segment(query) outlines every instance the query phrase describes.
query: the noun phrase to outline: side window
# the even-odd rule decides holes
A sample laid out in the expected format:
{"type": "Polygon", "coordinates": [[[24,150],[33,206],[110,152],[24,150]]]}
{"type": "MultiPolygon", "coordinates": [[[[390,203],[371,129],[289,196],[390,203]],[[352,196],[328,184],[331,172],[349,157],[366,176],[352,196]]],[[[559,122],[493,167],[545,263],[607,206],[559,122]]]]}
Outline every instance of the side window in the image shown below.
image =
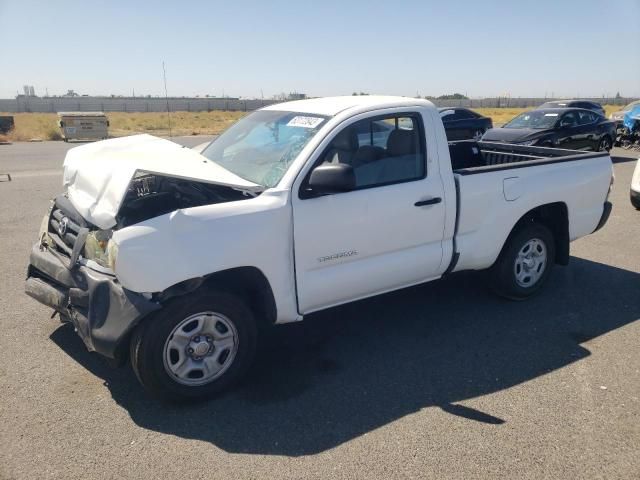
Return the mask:
{"type": "Polygon", "coordinates": [[[579,119],[578,120],[579,125],[587,125],[595,122],[596,120],[596,116],[594,113],[587,111],[582,111],[578,112],[578,114],[579,119]]]}
{"type": "Polygon", "coordinates": [[[425,176],[425,161],[424,134],[418,115],[399,115],[362,120],[347,127],[338,133],[322,156],[322,163],[344,163],[353,166],[357,188],[366,188],[421,179],[425,176]]]}
{"type": "Polygon", "coordinates": [[[568,112],[561,118],[560,125],[562,127],[572,127],[577,126],[578,123],[575,112],[568,112]]]}

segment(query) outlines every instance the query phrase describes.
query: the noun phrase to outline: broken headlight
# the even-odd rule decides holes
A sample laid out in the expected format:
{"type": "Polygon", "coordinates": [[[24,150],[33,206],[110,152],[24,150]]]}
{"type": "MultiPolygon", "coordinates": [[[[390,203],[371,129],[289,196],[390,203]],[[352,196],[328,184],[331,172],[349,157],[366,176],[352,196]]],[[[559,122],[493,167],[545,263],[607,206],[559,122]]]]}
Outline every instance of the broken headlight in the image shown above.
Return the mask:
{"type": "Polygon", "coordinates": [[[84,258],[91,260],[97,263],[101,266],[115,271],[115,263],[118,251],[118,247],[111,237],[113,232],[110,230],[97,230],[89,233],[86,239],[84,249],[84,258]]]}

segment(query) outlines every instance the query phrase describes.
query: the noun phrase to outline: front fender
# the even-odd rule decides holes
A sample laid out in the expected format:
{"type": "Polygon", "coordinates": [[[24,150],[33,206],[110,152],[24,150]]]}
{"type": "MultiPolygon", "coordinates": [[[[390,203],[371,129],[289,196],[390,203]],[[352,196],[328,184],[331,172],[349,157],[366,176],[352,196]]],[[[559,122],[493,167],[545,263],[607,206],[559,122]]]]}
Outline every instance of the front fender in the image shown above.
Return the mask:
{"type": "Polygon", "coordinates": [[[292,239],[291,213],[286,192],[268,191],[253,199],[210,205],[175,211],[116,231],[113,237],[118,246],[115,270],[117,278],[124,287],[135,292],[160,292],[183,281],[234,268],[249,266],[259,269],[268,280],[276,300],[279,322],[290,321],[299,318],[295,297],[292,239]]]}

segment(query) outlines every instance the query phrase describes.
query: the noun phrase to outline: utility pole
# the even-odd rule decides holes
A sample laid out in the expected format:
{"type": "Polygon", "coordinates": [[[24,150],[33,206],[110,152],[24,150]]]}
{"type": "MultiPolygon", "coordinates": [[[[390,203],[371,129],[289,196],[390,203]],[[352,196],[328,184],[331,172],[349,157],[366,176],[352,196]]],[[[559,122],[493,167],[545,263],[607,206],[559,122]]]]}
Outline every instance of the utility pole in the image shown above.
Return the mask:
{"type": "Polygon", "coordinates": [[[163,72],[164,83],[167,112],[169,131],[169,136],[171,139],[172,133],[171,127],[170,112],[167,89],[166,74],[165,63],[163,60],[162,64],[163,72]]]}

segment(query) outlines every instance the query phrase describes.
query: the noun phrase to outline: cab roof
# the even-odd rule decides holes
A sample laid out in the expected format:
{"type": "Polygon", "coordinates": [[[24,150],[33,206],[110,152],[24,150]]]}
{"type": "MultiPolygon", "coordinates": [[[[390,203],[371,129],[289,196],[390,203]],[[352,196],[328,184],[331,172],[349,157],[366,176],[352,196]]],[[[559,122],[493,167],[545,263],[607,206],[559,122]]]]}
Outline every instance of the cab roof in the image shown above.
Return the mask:
{"type": "Polygon", "coordinates": [[[393,96],[365,95],[358,96],[348,96],[326,97],[294,101],[276,104],[265,107],[261,110],[284,111],[288,111],[321,115],[326,116],[334,116],[341,112],[352,109],[373,108],[384,108],[414,106],[427,106],[434,107],[432,103],[426,100],[418,99],[409,97],[393,96]]]}

